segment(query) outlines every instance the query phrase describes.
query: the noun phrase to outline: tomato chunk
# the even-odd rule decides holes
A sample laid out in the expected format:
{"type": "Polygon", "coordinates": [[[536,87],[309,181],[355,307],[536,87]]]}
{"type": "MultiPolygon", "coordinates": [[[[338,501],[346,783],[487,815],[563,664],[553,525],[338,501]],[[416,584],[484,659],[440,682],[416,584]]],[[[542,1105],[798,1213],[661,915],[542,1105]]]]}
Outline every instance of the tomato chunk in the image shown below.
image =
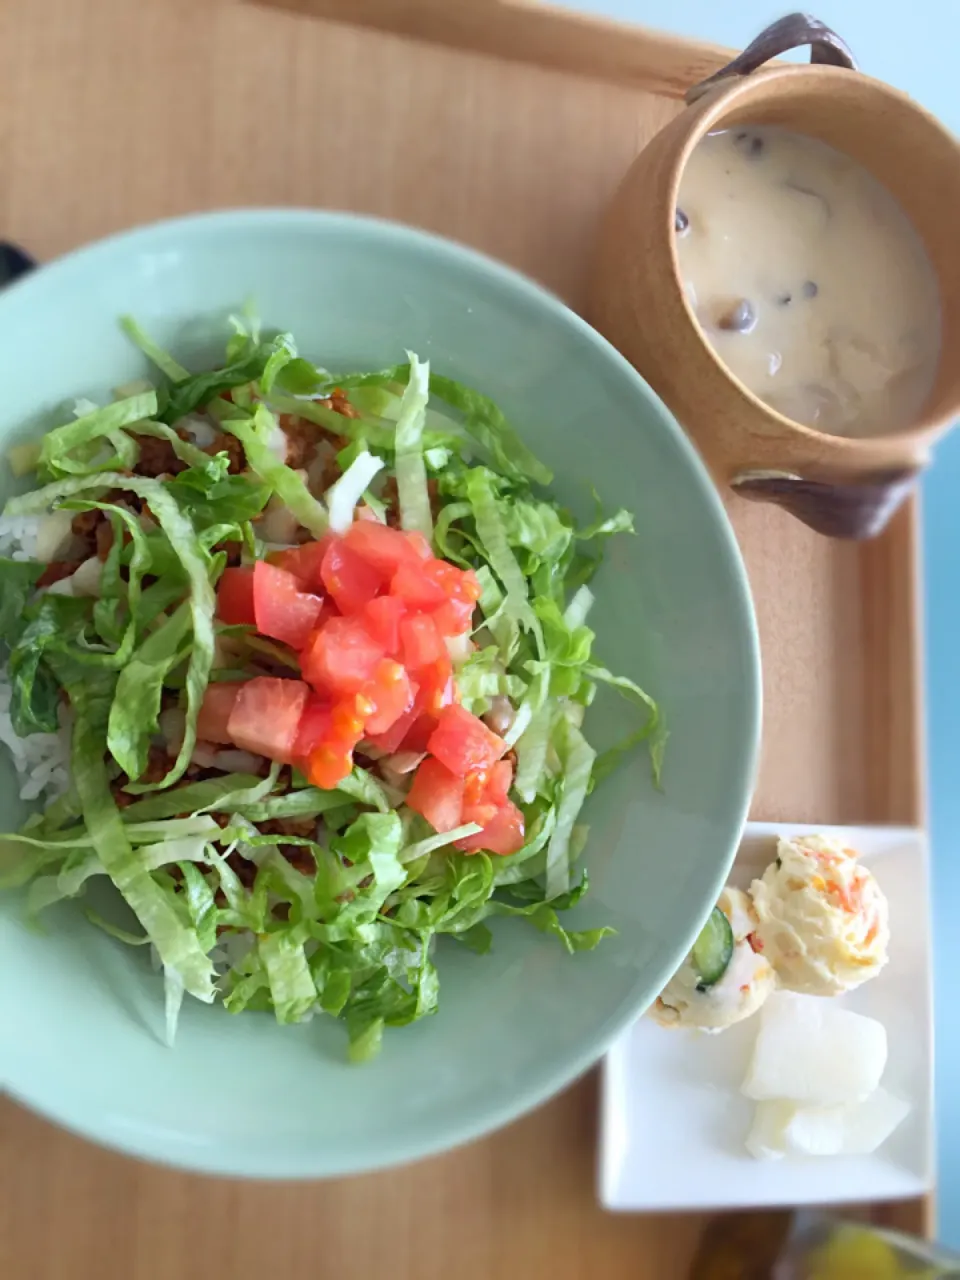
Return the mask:
{"type": "Polygon", "coordinates": [[[491,768],[507,749],[507,743],[487,727],[481,720],[458,705],[444,707],[439,716],[438,724],[428,743],[428,751],[461,778],[475,770],[491,768]]]}
{"type": "Polygon", "coordinates": [[[402,749],[417,752],[426,751],[428,742],[437,725],[437,719],[432,715],[420,714],[416,702],[412,714],[416,717],[399,745],[402,749]]]}
{"type": "Polygon", "coordinates": [[[450,656],[445,656],[433,664],[416,672],[418,686],[417,705],[425,715],[437,717],[443,708],[456,702],[458,698],[450,656]]]}
{"type": "Polygon", "coordinates": [[[365,730],[364,737],[383,752],[390,754],[397,752],[403,745],[404,749],[425,751],[428,734],[423,737],[423,745],[419,747],[412,747],[406,740],[420,714],[415,704],[406,712],[397,718],[391,726],[383,733],[372,733],[365,730]]]}
{"type": "Polygon", "coordinates": [[[267,558],[269,562],[290,572],[300,581],[302,590],[318,593],[324,589],[321,574],[322,562],[328,546],[333,539],[333,535],[326,535],[319,540],[308,542],[298,547],[288,548],[270,554],[267,558]]]}
{"type": "Polygon", "coordinates": [[[233,708],[242,685],[236,682],[214,682],[207,686],[200,709],[197,722],[197,738],[204,741],[221,744],[230,744],[233,740],[228,731],[228,724],[233,708]]]}
{"type": "Polygon", "coordinates": [[[321,574],[324,587],[336,604],[341,613],[347,615],[360,612],[364,606],[376,597],[385,583],[385,577],[345,543],[342,539],[331,539],[322,561],[321,574]]]}
{"type": "Polygon", "coordinates": [[[301,667],[305,680],[323,690],[328,690],[334,693],[357,693],[373,678],[377,666],[385,655],[384,647],[375,640],[359,617],[336,617],[330,619],[323,628],[313,633],[301,655],[301,667]]]}
{"type": "Polygon", "coordinates": [[[331,706],[324,736],[315,742],[305,763],[305,773],[313,785],[326,789],[334,789],[353,769],[353,749],[363,733],[362,695],[355,694],[345,697],[331,706]]]}
{"type": "Polygon", "coordinates": [[[409,807],[419,813],[439,832],[449,831],[460,825],[463,796],[463,781],[437,760],[428,757],[419,766],[406,801],[409,807]]]}
{"type": "Polygon", "coordinates": [[[486,786],[484,790],[484,798],[499,806],[507,802],[510,788],[513,782],[513,765],[507,760],[500,760],[490,769],[486,786]]]}
{"type": "Polygon", "coordinates": [[[442,559],[434,559],[423,568],[430,580],[442,588],[446,597],[472,604],[476,604],[480,597],[481,591],[479,582],[473,570],[465,570],[442,559]]]}
{"type": "Polygon", "coordinates": [[[401,645],[400,634],[400,625],[407,612],[403,601],[391,596],[383,595],[372,600],[361,610],[364,623],[370,633],[377,642],[382,645],[386,653],[391,656],[399,654],[401,645]]]}
{"type": "Polygon", "coordinates": [[[431,577],[426,571],[432,567],[432,563],[419,561],[415,564],[402,564],[398,567],[391,580],[390,593],[404,600],[410,609],[429,610],[442,605],[448,596],[442,584],[431,577]]]}
{"type": "Polygon", "coordinates": [[[333,742],[320,744],[306,761],[305,772],[309,782],[313,785],[326,790],[333,790],[351,773],[353,766],[352,749],[341,744],[333,742]]]}
{"type": "Polygon", "coordinates": [[[469,803],[465,801],[462,811],[462,823],[474,823],[485,829],[496,817],[499,811],[499,807],[489,802],[481,801],[469,803]]]}
{"type": "Polygon", "coordinates": [[[299,725],[293,751],[294,760],[298,762],[306,761],[314,750],[331,736],[332,714],[332,706],[328,700],[315,693],[311,692],[305,704],[299,725]]]}
{"type": "Polygon", "coordinates": [[[401,656],[406,666],[412,671],[417,671],[441,661],[447,657],[446,646],[432,618],[421,614],[415,614],[404,618],[400,625],[401,656]]]}
{"type": "Polygon", "coordinates": [[[412,684],[404,667],[390,659],[384,659],[378,664],[372,680],[364,686],[357,700],[367,704],[360,708],[364,718],[365,732],[371,734],[385,733],[401,717],[413,709],[416,686],[412,684]]]}
{"type": "Polygon", "coordinates": [[[231,625],[241,624],[255,626],[254,593],[254,567],[227,567],[223,572],[217,586],[217,615],[224,622],[231,625]]]}
{"type": "Polygon", "coordinates": [[[310,691],[303,681],[269,677],[255,677],[240,687],[228,721],[228,731],[231,741],[241,748],[284,763],[291,763],[300,722],[310,691]]]}
{"type": "Polygon", "coordinates": [[[518,852],[523,846],[525,835],[523,813],[509,801],[496,811],[495,816],[485,826],[483,831],[455,842],[455,847],[466,854],[482,850],[495,854],[505,856],[518,852]]]}
{"type": "Polygon", "coordinates": [[[283,642],[297,649],[304,645],[316,624],[324,602],[319,596],[300,591],[301,583],[291,572],[263,561],[257,561],[253,571],[253,602],[257,629],[261,634],[283,642]]]}
{"type": "Polygon", "coordinates": [[[415,550],[419,558],[424,561],[429,560],[433,557],[432,549],[429,541],[424,534],[417,530],[406,530],[404,535],[410,544],[415,550]]]}
{"type": "Polygon", "coordinates": [[[391,577],[402,564],[408,564],[415,567],[421,564],[421,554],[405,533],[380,523],[365,519],[354,521],[344,534],[343,542],[371,566],[386,577],[391,577]]]}
{"type": "Polygon", "coordinates": [[[441,635],[447,637],[459,636],[472,629],[475,606],[471,603],[451,598],[446,600],[440,605],[431,611],[431,617],[441,635]]]}

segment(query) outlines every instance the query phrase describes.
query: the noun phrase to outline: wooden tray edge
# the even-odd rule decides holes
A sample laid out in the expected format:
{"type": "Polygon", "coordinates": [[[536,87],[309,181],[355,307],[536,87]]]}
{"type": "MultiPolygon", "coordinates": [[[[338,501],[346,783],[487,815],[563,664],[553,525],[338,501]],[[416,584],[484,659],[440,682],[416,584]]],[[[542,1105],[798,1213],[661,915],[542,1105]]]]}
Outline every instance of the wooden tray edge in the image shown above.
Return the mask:
{"type": "Polygon", "coordinates": [[[408,0],[400,5],[396,0],[244,0],[301,14],[375,29],[436,44],[649,89],[657,95],[681,99],[688,88],[725,65],[733,55],[729,50],[662,32],[587,16],[532,0],[408,0]]]}
{"type": "Polygon", "coordinates": [[[926,826],[925,718],[924,711],[920,495],[912,497],[895,518],[885,535],[864,545],[861,554],[861,584],[865,633],[863,681],[868,744],[874,764],[867,810],[887,813],[887,821],[920,827],[926,826]],[[871,690],[880,690],[889,696],[871,698],[871,690]]]}

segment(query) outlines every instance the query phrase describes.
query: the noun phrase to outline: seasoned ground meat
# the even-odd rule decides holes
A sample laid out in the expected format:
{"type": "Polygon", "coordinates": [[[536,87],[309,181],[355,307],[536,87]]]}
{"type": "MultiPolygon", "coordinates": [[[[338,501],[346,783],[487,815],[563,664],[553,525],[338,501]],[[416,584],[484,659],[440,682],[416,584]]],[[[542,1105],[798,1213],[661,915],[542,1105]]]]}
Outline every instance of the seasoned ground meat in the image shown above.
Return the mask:
{"type": "Polygon", "coordinates": [[[243,446],[237,437],[225,432],[218,432],[213,442],[202,450],[212,456],[225,451],[229,458],[229,474],[239,474],[245,470],[246,462],[243,446]]]}
{"type": "MultiPolygon", "coordinates": [[[[257,871],[257,865],[235,851],[227,857],[227,864],[236,874],[244,886],[249,889],[253,886],[257,871]]],[[[225,901],[219,905],[226,905],[225,901]]]]}
{"type": "Polygon", "coordinates": [[[98,509],[76,512],[71,521],[71,531],[74,536],[87,540],[94,536],[98,525],[106,518],[103,512],[98,509]]]}
{"type": "Polygon", "coordinates": [[[319,430],[316,426],[295,415],[280,415],[279,423],[286,436],[287,444],[286,464],[296,470],[308,468],[316,456],[319,430]]]}
{"type": "Polygon", "coordinates": [[[147,765],[143,773],[137,781],[152,784],[160,782],[166,775],[169,770],[170,764],[165,750],[161,747],[152,745],[149,750],[147,765]]]}
{"type": "MultiPolygon", "coordinates": [[[[147,764],[143,773],[137,781],[148,783],[156,783],[162,780],[168,772],[170,763],[163,748],[156,746],[150,746],[147,764]]],[[[131,780],[126,774],[121,774],[118,779],[111,784],[111,791],[119,808],[123,808],[135,801],[137,797],[123,790],[131,780]]]]}
{"type": "Polygon", "coordinates": [[[328,399],[319,401],[346,418],[355,419],[361,417],[360,412],[352,405],[343,389],[335,388],[328,399]]]}
{"type": "Polygon", "coordinates": [[[104,519],[96,526],[95,537],[95,552],[100,561],[105,561],[113,545],[114,539],[113,527],[109,519],[104,519]]]}
{"type": "Polygon", "coordinates": [[[243,548],[243,543],[236,541],[224,541],[217,544],[213,547],[214,552],[222,552],[226,553],[226,563],[228,567],[236,567],[241,564],[243,548]]]}
{"type": "Polygon", "coordinates": [[[73,536],[84,544],[85,553],[87,558],[97,553],[97,532],[100,527],[107,519],[103,512],[97,509],[93,509],[76,513],[71,520],[71,532],[73,536]]]}
{"type": "Polygon", "coordinates": [[[317,871],[317,864],[310,850],[304,846],[285,845],[278,846],[283,855],[292,866],[306,876],[313,877],[317,871]]]}
{"type": "Polygon", "coordinates": [[[154,478],[167,474],[176,474],[185,469],[186,464],[179,459],[168,441],[134,433],[139,446],[139,459],[134,471],[139,475],[154,478]]]}
{"type": "Polygon", "coordinates": [[[123,809],[136,801],[136,797],[123,790],[123,782],[119,780],[111,785],[111,791],[116,804],[119,809],[123,809]]]}
{"type": "Polygon", "coordinates": [[[317,821],[316,816],[302,816],[273,819],[262,822],[258,826],[263,835],[291,835],[309,838],[313,837],[316,829],[317,821]]]}
{"type": "MultiPolygon", "coordinates": [[[[381,498],[386,509],[387,524],[393,527],[400,527],[399,498],[395,476],[390,476],[385,481],[381,498]]],[[[441,506],[438,482],[434,477],[427,480],[428,493],[434,518],[438,516],[441,506]]]]}
{"type": "Polygon", "coordinates": [[[55,561],[48,564],[38,579],[36,584],[38,588],[47,587],[71,575],[80,567],[81,561],[55,561]]]}

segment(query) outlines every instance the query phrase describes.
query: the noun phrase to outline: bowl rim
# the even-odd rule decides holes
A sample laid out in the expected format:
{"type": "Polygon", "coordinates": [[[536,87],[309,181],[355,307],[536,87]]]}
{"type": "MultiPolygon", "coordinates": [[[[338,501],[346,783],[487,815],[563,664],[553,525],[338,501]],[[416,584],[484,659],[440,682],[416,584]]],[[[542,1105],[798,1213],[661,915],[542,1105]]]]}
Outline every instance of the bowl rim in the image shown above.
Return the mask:
{"type": "MultiPolygon", "coordinates": [[[[61,255],[0,290],[0,320],[17,308],[20,299],[69,281],[71,274],[121,253],[154,246],[166,238],[215,235],[226,230],[277,233],[299,230],[316,235],[374,233],[393,245],[442,255],[445,259],[491,276],[529,303],[544,308],[602,354],[650,406],[693,479],[714,524],[716,544],[731,581],[731,608],[745,651],[743,718],[749,734],[725,827],[726,851],[709,883],[702,884],[702,900],[712,906],[727,879],[747,817],[759,766],[762,710],[762,679],[759,634],[749,581],[737,540],[720,496],[691,441],[654,390],[620,352],[557,295],[510,266],[457,241],[392,220],[344,211],[264,206],[208,211],[159,220],[115,233],[61,255]]],[[[634,993],[609,1012],[591,1042],[565,1054],[548,1070],[533,1072],[505,1098],[492,1099],[481,1109],[474,1107],[459,1125],[447,1125],[442,1135],[401,1136],[386,1142],[376,1157],[327,1161],[322,1147],[310,1148],[305,1157],[226,1147],[190,1151],[171,1139],[166,1147],[132,1137],[129,1127],[100,1114],[83,1115],[48,1098],[36,1099],[4,1079],[1,1087],[15,1100],[74,1134],[132,1157],[198,1174],[257,1179],[295,1179],[336,1177],[388,1168],[438,1154],[496,1131],[552,1098],[596,1064],[616,1037],[644,1012],[647,1004],[634,993]]],[[[664,985],[686,954],[702,922],[698,918],[663,960],[658,986],[664,985]]]]}

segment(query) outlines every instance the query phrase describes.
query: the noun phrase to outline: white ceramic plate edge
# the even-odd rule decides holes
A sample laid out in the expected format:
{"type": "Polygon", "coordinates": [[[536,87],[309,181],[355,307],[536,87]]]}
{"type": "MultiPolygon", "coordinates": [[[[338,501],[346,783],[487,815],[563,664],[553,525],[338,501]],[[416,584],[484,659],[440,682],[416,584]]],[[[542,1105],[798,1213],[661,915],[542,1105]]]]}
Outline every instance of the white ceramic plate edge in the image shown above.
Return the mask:
{"type": "MultiPolygon", "coordinates": [[[[756,849],[780,835],[819,832],[836,835],[861,850],[868,865],[900,847],[915,889],[919,913],[909,938],[910,960],[896,972],[892,964],[870,985],[894,1009],[897,995],[893,983],[912,972],[914,1023],[923,1028],[908,1096],[913,1108],[900,1131],[911,1130],[912,1168],[891,1165],[882,1151],[860,1160],[829,1158],[814,1160],[755,1161],[741,1148],[742,1159],[726,1158],[721,1191],[709,1198],[676,1165],[684,1157],[687,1168],[695,1167],[698,1148],[705,1164],[717,1156],[709,1137],[688,1133],[683,1157],[677,1156],[667,1133],[660,1132],[643,1162],[636,1122],[639,1089],[655,1089],[663,1112],[677,1106],[682,1091],[672,1076],[656,1074],[656,1064],[643,1060],[643,1049],[655,1051],[665,1042],[642,1038],[686,1034],[689,1045],[707,1041],[690,1033],[672,1033],[642,1019],[616,1041],[602,1063],[597,1181],[599,1203],[611,1211],[660,1212],[825,1203],[835,1204],[886,1200],[925,1194],[932,1189],[935,1151],[932,1118],[933,1070],[932,962],[929,854],[926,833],[913,828],[885,826],[835,826],[781,823],[747,823],[731,878],[737,880],[737,868],[756,861],[756,849]],[[656,1172],[650,1177],[636,1167],[644,1164],[656,1172]]],[[[732,1099],[741,1110],[746,1105],[733,1088],[708,1088],[700,1109],[689,1117],[695,1126],[732,1099]]],[[[736,1030],[708,1040],[710,1050],[728,1043],[732,1060],[747,1053],[757,1027],[742,1023],[740,1043],[731,1041],[736,1030]]]]}

